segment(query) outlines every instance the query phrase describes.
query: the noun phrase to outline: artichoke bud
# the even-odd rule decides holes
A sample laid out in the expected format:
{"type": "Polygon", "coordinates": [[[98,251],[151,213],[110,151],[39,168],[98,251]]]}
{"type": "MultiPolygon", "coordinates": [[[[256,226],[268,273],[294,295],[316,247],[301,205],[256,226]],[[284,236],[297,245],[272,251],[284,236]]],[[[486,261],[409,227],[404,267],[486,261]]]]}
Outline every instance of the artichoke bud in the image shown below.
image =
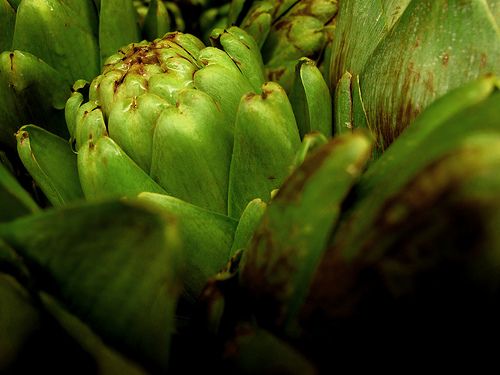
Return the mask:
{"type": "Polygon", "coordinates": [[[332,20],[337,13],[339,9],[339,0],[312,0],[308,1],[299,1],[291,8],[287,14],[287,16],[297,16],[307,14],[314,17],[320,21],[325,24],[332,20]]]}
{"type": "Polygon", "coordinates": [[[315,18],[310,16],[301,16],[290,18],[286,18],[278,21],[273,27],[273,32],[270,33],[262,49],[262,54],[266,65],[278,65],[278,62],[295,61],[304,56],[309,56],[319,49],[322,49],[324,41],[324,36],[322,32],[323,27],[323,23],[315,18]]]}
{"type": "Polygon", "coordinates": [[[279,0],[255,1],[233,0],[228,19],[228,26],[237,25],[255,39],[257,45],[261,50],[263,60],[265,80],[277,82],[289,93],[295,65],[300,57],[307,57],[316,61],[319,67],[323,65],[325,48],[330,40],[333,29],[332,25],[338,13],[339,0],[279,0]]]}
{"type": "Polygon", "coordinates": [[[174,32],[154,41],[129,44],[108,59],[101,75],[95,78],[90,85],[87,103],[83,86],[80,82],[67,106],[67,123],[76,141],[76,149],[83,153],[77,158],[85,196],[96,198],[103,195],[109,196],[116,187],[116,195],[135,195],[143,187],[148,191],[169,194],[205,209],[238,219],[248,202],[256,198],[269,202],[271,190],[278,188],[300,144],[300,138],[291,105],[285,92],[277,83],[263,83],[261,58],[257,44],[248,34],[234,26],[226,31],[215,30],[212,35],[221,48],[206,47],[193,35],[174,32]],[[117,169],[122,161],[125,165],[118,174],[112,171],[111,165],[115,163],[117,169]],[[123,178],[130,180],[135,175],[136,183],[122,183],[123,178]]]}
{"type": "Polygon", "coordinates": [[[298,59],[305,56],[313,56],[323,48],[325,37],[322,31],[323,25],[320,21],[313,17],[307,16],[298,16],[290,19],[287,18],[280,20],[274,25],[274,32],[270,32],[268,37],[262,48],[262,53],[265,65],[264,72],[269,79],[275,80],[283,86],[287,93],[291,91],[291,84],[298,59]]]}

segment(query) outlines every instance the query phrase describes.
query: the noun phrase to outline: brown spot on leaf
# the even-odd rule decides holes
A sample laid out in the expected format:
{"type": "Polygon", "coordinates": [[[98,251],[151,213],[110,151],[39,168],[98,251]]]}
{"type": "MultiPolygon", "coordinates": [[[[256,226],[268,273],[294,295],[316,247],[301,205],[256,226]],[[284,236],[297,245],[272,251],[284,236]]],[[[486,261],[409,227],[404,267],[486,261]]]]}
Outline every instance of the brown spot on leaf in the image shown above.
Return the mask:
{"type": "Polygon", "coordinates": [[[425,86],[427,90],[430,94],[433,94],[434,92],[434,74],[432,71],[428,71],[427,74],[427,78],[425,81],[425,86]]]}
{"type": "Polygon", "coordinates": [[[280,69],[274,69],[268,72],[267,77],[268,75],[268,80],[271,81],[279,82],[281,78],[286,72],[286,68],[282,68],[280,69]]]}
{"type": "Polygon", "coordinates": [[[29,138],[28,133],[29,132],[23,132],[22,136],[21,134],[20,142],[22,145],[25,141],[25,140],[29,138]]]}
{"type": "Polygon", "coordinates": [[[254,93],[251,92],[247,93],[246,93],[244,97],[246,102],[251,102],[255,96],[258,96],[254,93]]]}
{"type": "Polygon", "coordinates": [[[443,57],[442,64],[445,67],[447,67],[449,62],[449,53],[446,52],[443,57]]]}
{"type": "Polygon", "coordinates": [[[11,71],[14,71],[14,61],[13,63],[14,58],[14,54],[13,52],[9,54],[10,59],[11,63],[11,71]]]}
{"type": "Polygon", "coordinates": [[[486,53],[483,53],[481,59],[481,70],[484,70],[486,68],[487,62],[487,57],[486,53]]]}

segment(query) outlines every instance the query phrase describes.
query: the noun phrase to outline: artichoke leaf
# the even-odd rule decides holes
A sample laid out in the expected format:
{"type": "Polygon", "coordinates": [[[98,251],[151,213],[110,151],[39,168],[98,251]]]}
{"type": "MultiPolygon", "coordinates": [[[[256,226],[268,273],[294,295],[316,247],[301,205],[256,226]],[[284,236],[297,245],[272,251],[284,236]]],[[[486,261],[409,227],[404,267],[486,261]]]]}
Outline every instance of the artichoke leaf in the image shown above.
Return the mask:
{"type": "MultiPolygon", "coordinates": [[[[246,77],[240,72],[226,66],[217,64],[211,64],[197,71],[194,76],[194,84],[195,88],[209,94],[217,103],[223,113],[227,115],[231,124],[234,126],[240,100],[246,93],[258,93],[246,77]]],[[[233,66],[234,64],[231,60],[233,66]]]]}
{"type": "MultiPolygon", "coordinates": [[[[352,362],[361,353],[375,359],[389,351],[408,362],[421,360],[419,343],[426,338],[433,337],[426,347],[429,353],[436,353],[444,345],[456,352],[484,353],[490,346],[480,340],[485,330],[494,333],[499,331],[497,302],[500,288],[500,237],[497,229],[500,224],[500,181],[498,171],[500,167],[498,116],[499,100],[487,101],[481,106],[452,118],[453,124],[468,123],[465,127],[473,130],[456,137],[449,131],[433,131],[434,140],[429,139],[418,148],[418,157],[405,158],[404,167],[389,177],[352,212],[352,216],[339,226],[333,244],[327,249],[310,285],[308,297],[300,314],[304,337],[314,337],[321,347],[308,340],[308,352],[313,353],[326,348],[340,354],[341,361],[335,363],[335,368],[352,368],[352,362]],[[388,345],[375,346],[381,334],[388,338],[388,345]],[[449,142],[442,136],[456,138],[449,142]],[[488,122],[483,128],[480,122],[488,122]]],[[[425,367],[436,363],[434,359],[421,364],[425,367]]],[[[440,357],[447,366],[451,357],[440,357]]],[[[384,154],[370,168],[384,158],[384,154]]]]}
{"type": "MultiPolygon", "coordinates": [[[[344,248],[346,257],[354,256],[359,252],[358,248],[364,243],[354,239],[361,233],[367,233],[368,228],[374,225],[375,221],[379,220],[380,210],[385,207],[383,202],[389,200],[392,195],[398,196],[398,192],[405,191],[404,186],[412,181],[416,181],[426,168],[431,169],[433,163],[439,163],[455,153],[463,154],[464,162],[471,163],[464,143],[471,142],[476,138],[484,139],[484,144],[477,145],[479,155],[477,170],[472,174],[473,166],[465,163],[463,172],[450,160],[450,174],[455,173],[466,176],[465,167],[470,168],[471,179],[476,174],[481,173],[482,163],[489,163],[490,159],[483,155],[486,145],[496,141],[500,133],[500,127],[497,122],[500,105],[500,92],[497,86],[498,82],[492,78],[483,78],[476,82],[464,86],[447,94],[426,109],[393,144],[365,173],[355,188],[356,202],[350,210],[350,214],[346,216],[344,226],[356,219],[356,223],[334,241],[334,245],[344,248]]],[[[443,173],[441,182],[426,186],[428,199],[446,183],[448,175],[443,173]]],[[[492,147],[491,162],[495,161],[496,154],[492,147]]],[[[402,207],[400,216],[406,212],[402,207]]]]}
{"type": "Polygon", "coordinates": [[[263,216],[268,206],[262,199],[256,198],[248,203],[239,220],[235,233],[233,242],[228,260],[234,255],[236,251],[246,248],[263,216]]]}
{"type": "Polygon", "coordinates": [[[229,56],[234,62],[243,75],[246,76],[256,92],[258,92],[264,83],[263,67],[263,63],[259,48],[254,39],[240,28],[232,27],[225,30],[219,29],[213,30],[211,36],[212,43],[221,47],[229,56]]]}
{"type": "Polygon", "coordinates": [[[274,7],[267,1],[254,1],[252,6],[243,19],[239,26],[255,39],[254,40],[258,43],[259,48],[262,48],[271,28],[272,18],[270,12],[274,7]]]}
{"type": "Polygon", "coordinates": [[[99,18],[99,39],[100,61],[102,67],[107,59],[118,52],[120,48],[131,43],[137,43],[141,41],[141,36],[139,26],[136,20],[136,11],[131,1],[111,0],[101,0],[99,18]]]}
{"type": "Polygon", "coordinates": [[[0,147],[5,147],[6,150],[15,150],[16,144],[15,133],[23,125],[33,123],[65,138],[69,136],[64,117],[65,102],[71,96],[71,85],[55,70],[47,64],[32,54],[20,51],[5,51],[0,56],[0,95],[2,99],[0,103],[0,147]]]}
{"type": "Polygon", "coordinates": [[[79,149],[77,160],[79,177],[81,185],[85,198],[89,200],[97,200],[126,197],[134,197],[144,191],[152,192],[162,194],[168,194],[162,188],[131,159],[111,138],[106,136],[101,138],[97,141],[89,140],[79,149]]]}
{"type": "Polygon", "coordinates": [[[139,201],[149,204],[151,208],[174,218],[178,224],[179,234],[184,246],[184,254],[186,267],[183,296],[189,303],[195,304],[209,278],[217,274],[225,265],[230,257],[230,251],[238,222],[226,216],[215,213],[185,202],[175,197],[145,192],[138,195],[139,201]]]}
{"type": "Polygon", "coordinates": [[[0,25],[0,34],[2,37],[0,40],[0,53],[6,50],[10,50],[12,46],[12,41],[14,33],[15,24],[16,18],[16,12],[14,8],[5,0],[4,1],[4,6],[0,6],[0,19],[2,19],[2,23],[0,25]]]}
{"type": "Polygon", "coordinates": [[[157,126],[157,121],[162,111],[170,106],[170,102],[167,101],[154,94],[147,93],[136,98],[131,98],[120,101],[113,108],[109,116],[107,129],[110,136],[120,147],[145,173],[150,174],[153,155],[153,139],[157,126]]]}
{"type": "Polygon", "coordinates": [[[35,55],[60,73],[70,84],[79,79],[90,80],[100,73],[99,44],[97,39],[98,31],[98,17],[93,4],[89,1],[79,0],[69,0],[65,1],[49,0],[40,1],[36,0],[24,0],[18,5],[16,23],[12,45],[12,49],[25,51],[35,55]]]}
{"type": "Polygon", "coordinates": [[[331,91],[334,92],[335,85],[347,70],[354,76],[359,75],[365,64],[380,41],[394,25],[401,15],[411,0],[390,0],[362,2],[348,0],[341,1],[338,18],[332,43],[332,57],[329,76],[332,84],[331,91]],[[364,48],[359,48],[360,44],[364,48]]]}
{"type": "Polygon", "coordinates": [[[240,265],[240,275],[241,285],[253,295],[251,305],[259,322],[266,326],[277,328],[292,338],[300,335],[297,314],[307,295],[307,291],[317,266],[333,233],[340,216],[341,206],[348,193],[363,171],[371,150],[372,142],[365,132],[357,132],[333,138],[326,144],[315,149],[293,173],[285,180],[266,211],[249,244],[243,253],[240,265]]]}
{"type": "Polygon", "coordinates": [[[84,198],[79,178],[77,166],[77,156],[73,151],[69,142],[41,128],[34,125],[25,125],[16,133],[18,154],[27,171],[29,172],[48,199],[53,205],[61,205],[80,200],[84,198]]]}
{"type": "Polygon", "coordinates": [[[140,29],[142,38],[151,41],[157,38],[163,37],[167,32],[171,31],[171,25],[170,16],[166,7],[162,0],[151,0],[149,3],[147,13],[143,22],[140,29]]]}
{"type": "Polygon", "coordinates": [[[165,372],[168,365],[171,336],[174,330],[174,314],[181,289],[183,269],[182,247],[174,220],[162,215],[155,214],[136,203],[112,201],[95,204],[88,203],[48,210],[41,213],[0,225],[0,235],[25,261],[37,286],[60,299],[70,312],[84,321],[106,342],[152,371],[165,372]]]}
{"type": "Polygon", "coordinates": [[[184,89],[179,92],[177,105],[165,109],[160,115],[157,121],[153,141],[151,176],[156,182],[172,195],[202,208],[226,215],[229,178],[229,170],[233,144],[233,138],[232,125],[210,96],[201,91],[192,89],[184,89]]]}
{"type": "Polygon", "coordinates": [[[287,176],[291,175],[304,161],[315,149],[327,143],[329,139],[322,132],[314,131],[305,135],[301,143],[300,147],[297,151],[291,163],[287,168],[287,176]]]}
{"type": "Polygon", "coordinates": [[[0,163],[0,200],[2,208],[0,212],[0,222],[9,221],[22,216],[32,214],[40,211],[40,208],[28,192],[24,189],[3,163],[0,163]]]}
{"type": "Polygon", "coordinates": [[[329,138],[332,136],[332,102],[328,87],[321,73],[313,61],[308,58],[300,58],[295,68],[295,75],[289,97],[295,116],[301,139],[308,133],[313,131],[317,131],[329,138]]]}
{"type": "Polygon", "coordinates": [[[267,82],[262,87],[262,96],[251,93],[244,95],[240,102],[237,115],[234,136],[234,145],[231,163],[229,189],[229,216],[238,219],[249,202],[258,197],[268,204],[271,197],[271,191],[280,186],[287,172],[287,168],[291,162],[300,146],[300,137],[291,105],[285,92],[281,86],[274,82],[267,82]]]}

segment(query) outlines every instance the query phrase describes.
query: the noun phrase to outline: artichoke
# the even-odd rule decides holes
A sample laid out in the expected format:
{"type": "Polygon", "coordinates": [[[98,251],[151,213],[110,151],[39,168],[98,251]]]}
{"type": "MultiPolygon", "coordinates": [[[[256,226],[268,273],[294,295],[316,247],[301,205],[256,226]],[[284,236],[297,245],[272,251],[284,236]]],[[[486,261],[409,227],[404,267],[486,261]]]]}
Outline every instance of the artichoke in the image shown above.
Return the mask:
{"type": "Polygon", "coordinates": [[[207,40],[211,30],[215,26],[225,25],[225,27],[236,25],[251,35],[257,42],[261,50],[264,66],[264,73],[267,80],[278,82],[289,94],[292,85],[295,66],[300,58],[306,57],[312,59],[323,73],[328,73],[328,69],[324,69],[325,62],[329,65],[329,48],[335,27],[335,22],[340,2],[336,0],[314,0],[282,1],[268,0],[264,1],[244,0],[234,0],[229,4],[224,2],[205,11],[200,18],[200,34],[207,40]]]}
{"type": "MultiPolygon", "coordinates": [[[[91,80],[100,73],[105,60],[122,46],[132,42],[138,42],[145,37],[152,38],[161,37],[166,32],[171,30],[159,19],[151,15],[139,25],[138,14],[131,1],[104,0],[95,2],[86,0],[42,1],[23,0],[23,1],[4,1],[4,6],[0,7],[2,37],[0,47],[0,148],[9,154],[10,158],[14,160],[16,144],[14,133],[24,124],[35,124],[67,139],[68,133],[64,119],[64,106],[71,93],[71,86],[78,79],[91,80]]],[[[151,6],[156,6],[157,1],[152,1],[151,6]]]]}
{"type": "Polygon", "coordinates": [[[331,92],[335,94],[336,129],[337,133],[363,127],[369,128],[376,139],[378,153],[384,151],[425,108],[450,90],[489,74],[500,75],[500,40],[498,10],[500,2],[496,0],[488,1],[474,0],[443,2],[428,0],[410,0],[371,2],[346,0],[341,2],[336,29],[332,44],[329,76],[331,92]]]}
{"type": "MultiPolygon", "coordinates": [[[[238,219],[249,201],[256,198],[269,202],[271,190],[279,187],[301,142],[292,107],[285,92],[278,84],[264,81],[259,50],[252,38],[240,29],[234,27],[226,30],[215,30],[213,34],[214,47],[206,47],[194,36],[178,32],[166,34],[162,39],[128,45],[109,58],[101,74],[90,83],[77,81],[74,86],[74,92],[66,104],[66,119],[73,146],[79,157],[70,156],[66,145],[66,157],[61,158],[77,165],[79,183],[87,199],[109,196],[134,196],[144,191],[170,195],[207,210],[238,219]]],[[[29,154],[37,147],[30,138],[29,126],[18,133],[19,149],[28,168],[36,176],[37,172],[28,167],[34,160],[29,154]]],[[[315,130],[315,124],[310,122],[303,134],[315,130]]],[[[67,166],[60,169],[72,170],[71,175],[74,183],[74,169],[67,166]]],[[[331,126],[326,118],[325,132],[331,126]]],[[[57,189],[64,194],[65,186],[57,189]]],[[[324,95],[328,96],[325,84],[324,95]]]]}
{"type": "Polygon", "coordinates": [[[320,103],[331,104],[327,86],[315,65],[307,60],[297,66],[296,95],[292,105],[282,87],[274,82],[265,82],[259,49],[253,38],[239,28],[233,27],[226,30],[216,29],[212,34],[213,46],[205,46],[196,36],[179,32],[167,33],[163,38],[127,45],[108,59],[101,74],[89,82],[81,80],[74,83],[72,95],[66,103],[65,114],[70,137],[69,141],[33,125],[24,126],[17,133],[19,155],[25,166],[53,205],[62,205],[81,200],[103,200],[127,197],[136,198],[177,219],[188,257],[184,297],[192,303],[196,301],[208,278],[217,273],[231,256],[234,235],[240,218],[256,198],[267,204],[289,171],[290,164],[300,164],[296,156],[307,133],[323,130],[328,138],[331,134],[331,120],[327,115],[315,117],[320,109],[312,100],[321,98],[320,103]],[[295,117],[301,119],[300,132],[295,117]]]}

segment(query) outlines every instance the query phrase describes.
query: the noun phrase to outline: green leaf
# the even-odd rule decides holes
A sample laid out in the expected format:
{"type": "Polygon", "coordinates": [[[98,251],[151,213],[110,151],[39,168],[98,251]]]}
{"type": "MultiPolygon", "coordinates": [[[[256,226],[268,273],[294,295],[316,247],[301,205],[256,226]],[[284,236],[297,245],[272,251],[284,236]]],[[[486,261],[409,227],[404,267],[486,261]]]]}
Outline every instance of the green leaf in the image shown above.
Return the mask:
{"type": "Polygon", "coordinates": [[[423,1],[412,1],[384,39],[378,44],[360,75],[360,87],[369,125],[376,136],[379,147],[384,151],[419,114],[423,109],[450,90],[489,74],[500,75],[500,31],[485,1],[474,1],[445,3],[437,1],[427,0],[423,1]]]}
{"type": "Polygon", "coordinates": [[[106,341],[153,371],[166,371],[168,363],[171,337],[174,329],[174,314],[181,287],[181,276],[183,271],[182,248],[175,223],[171,218],[153,213],[136,204],[112,201],[100,204],[88,204],[55,209],[0,225],[0,236],[23,257],[37,286],[59,298],[69,310],[85,322],[106,341]]]}
{"type": "Polygon", "coordinates": [[[291,162],[300,146],[300,137],[291,105],[284,90],[276,82],[268,82],[262,86],[263,90],[262,95],[258,95],[251,93],[247,94],[241,99],[236,120],[233,155],[231,165],[229,188],[229,216],[238,219],[249,202],[257,197],[268,203],[271,197],[271,191],[279,187],[287,172],[287,168],[291,162]]]}
{"type": "Polygon", "coordinates": [[[2,19],[0,26],[0,34],[2,37],[0,40],[0,53],[6,50],[10,50],[12,46],[12,41],[13,37],[16,18],[16,12],[10,4],[5,0],[4,1],[3,7],[0,3],[0,19],[2,19]]]}
{"type": "Polygon", "coordinates": [[[146,191],[163,194],[168,194],[126,154],[121,149],[111,138],[106,136],[101,138],[95,143],[91,140],[87,141],[79,150],[77,159],[79,176],[82,189],[86,198],[92,200],[98,200],[111,198],[130,197],[136,196],[142,192],[146,191]]]}
{"type": "Polygon", "coordinates": [[[354,76],[359,75],[374,50],[380,41],[387,33],[401,15],[411,0],[356,1],[348,0],[341,1],[332,46],[332,62],[330,70],[330,76],[332,92],[337,83],[347,70],[354,76]]]}
{"type": "Polygon", "coordinates": [[[250,241],[268,206],[269,205],[259,198],[256,198],[248,203],[239,220],[235,233],[233,242],[228,260],[230,260],[233,255],[237,250],[244,249],[250,241]]]}
{"type": "Polygon", "coordinates": [[[0,56],[0,146],[15,150],[16,141],[14,135],[21,126],[28,124],[35,124],[63,137],[69,138],[63,112],[65,104],[71,93],[71,85],[58,72],[35,56],[25,52],[17,51],[11,52],[5,51],[0,56]]]}
{"type": "Polygon", "coordinates": [[[129,44],[141,41],[141,37],[138,23],[136,21],[136,12],[132,1],[110,0],[101,0],[101,4],[99,16],[99,37],[100,59],[101,66],[103,66],[107,58],[117,53],[120,48],[129,44]]]}
{"type": "Polygon", "coordinates": [[[0,212],[0,222],[9,221],[22,216],[41,211],[39,207],[33,199],[10,172],[3,163],[0,163],[0,201],[2,208],[0,212]]]}
{"type": "Polygon", "coordinates": [[[318,131],[329,138],[332,136],[332,99],[327,85],[321,73],[315,64],[313,60],[306,58],[301,58],[298,62],[295,68],[295,74],[289,96],[295,116],[301,139],[308,133],[312,131],[318,131]]]}
{"type": "Polygon", "coordinates": [[[147,40],[152,41],[157,38],[162,38],[166,33],[171,31],[171,23],[169,14],[167,9],[163,1],[159,0],[151,0],[148,6],[148,10],[142,25],[141,26],[141,32],[142,38],[147,40]]]}
{"type": "Polygon", "coordinates": [[[233,143],[232,125],[210,96],[201,91],[192,89],[180,90],[177,105],[165,109],[158,118],[153,141],[153,149],[151,171],[151,177],[171,195],[205,209],[226,215],[228,205],[227,201],[228,197],[229,172],[233,143]]]}
{"type": "Polygon", "coordinates": [[[78,174],[77,165],[77,157],[71,148],[69,141],[63,139],[43,129],[33,125],[28,125],[21,128],[16,134],[18,145],[18,154],[27,170],[35,180],[50,202],[54,205],[61,205],[76,201],[84,198],[78,174]]]}
{"type": "Polygon", "coordinates": [[[186,268],[186,272],[184,280],[184,296],[190,303],[195,304],[199,297],[208,279],[218,273],[225,265],[230,257],[230,250],[238,222],[226,216],[205,210],[176,198],[166,195],[150,193],[142,193],[137,197],[140,201],[148,204],[152,208],[174,218],[178,224],[180,236],[184,245],[186,268]]]}
{"type": "Polygon", "coordinates": [[[297,318],[297,314],[307,295],[310,282],[327,246],[341,213],[341,207],[348,193],[363,171],[371,149],[371,142],[365,133],[357,132],[334,138],[326,144],[317,148],[284,182],[267,209],[249,244],[243,254],[240,265],[240,278],[242,286],[251,293],[252,299],[250,303],[259,321],[266,326],[275,327],[289,335],[295,337],[300,334],[297,318]]]}
{"type": "Polygon", "coordinates": [[[17,12],[16,26],[13,40],[12,49],[26,51],[36,56],[56,70],[71,84],[79,79],[92,80],[100,71],[98,32],[98,18],[94,6],[91,2],[83,0],[67,0],[63,1],[51,0],[24,0],[19,5],[17,12]]]}

